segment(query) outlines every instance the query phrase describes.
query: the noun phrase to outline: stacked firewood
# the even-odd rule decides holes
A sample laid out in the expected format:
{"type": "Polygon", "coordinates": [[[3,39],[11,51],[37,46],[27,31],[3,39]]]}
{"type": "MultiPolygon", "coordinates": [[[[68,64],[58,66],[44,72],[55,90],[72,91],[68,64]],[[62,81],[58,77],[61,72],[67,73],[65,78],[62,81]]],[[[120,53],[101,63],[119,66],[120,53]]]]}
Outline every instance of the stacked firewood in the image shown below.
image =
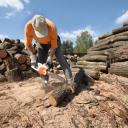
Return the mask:
{"type": "Polygon", "coordinates": [[[30,59],[27,53],[24,49],[24,45],[19,39],[15,40],[12,40],[8,38],[5,38],[4,40],[0,42],[0,81],[6,81],[4,80],[13,81],[21,80],[22,78],[22,71],[26,71],[30,69],[30,59]]]}
{"type": "Polygon", "coordinates": [[[112,30],[112,33],[108,33],[103,35],[104,36],[99,37],[97,41],[96,41],[94,46],[90,48],[85,56],[79,59],[76,66],[79,67],[83,67],[89,69],[94,69],[98,70],[102,72],[110,73],[123,76],[128,77],[128,23],[124,23],[122,27],[112,30]]]}

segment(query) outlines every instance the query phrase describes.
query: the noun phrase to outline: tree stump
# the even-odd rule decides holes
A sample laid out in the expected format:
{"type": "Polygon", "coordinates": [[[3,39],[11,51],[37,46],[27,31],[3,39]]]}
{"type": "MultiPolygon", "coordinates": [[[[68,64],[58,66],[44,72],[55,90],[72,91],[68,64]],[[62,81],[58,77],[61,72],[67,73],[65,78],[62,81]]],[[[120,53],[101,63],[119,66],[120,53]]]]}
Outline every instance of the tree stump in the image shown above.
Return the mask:
{"type": "Polygon", "coordinates": [[[18,68],[14,68],[14,69],[6,71],[5,75],[6,75],[7,80],[10,82],[20,81],[22,79],[22,75],[20,70],[18,68]]]}

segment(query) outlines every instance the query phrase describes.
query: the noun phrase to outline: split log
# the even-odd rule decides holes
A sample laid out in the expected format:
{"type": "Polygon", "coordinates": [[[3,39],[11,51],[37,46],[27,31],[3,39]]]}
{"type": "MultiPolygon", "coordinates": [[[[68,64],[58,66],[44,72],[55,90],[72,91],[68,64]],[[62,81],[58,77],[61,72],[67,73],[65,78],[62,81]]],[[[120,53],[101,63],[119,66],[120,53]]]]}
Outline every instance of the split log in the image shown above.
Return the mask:
{"type": "Polygon", "coordinates": [[[22,64],[26,62],[27,58],[27,56],[22,54],[15,54],[14,56],[17,60],[19,64],[22,64]]]}
{"type": "Polygon", "coordinates": [[[22,80],[22,76],[21,72],[18,68],[14,68],[14,69],[7,71],[6,71],[5,75],[7,79],[9,82],[13,82],[22,80]]]}
{"type": "Polygon", "coordinates": [[[4,49],[0,49],[0,58],[3,59],[7,57],[7,51],[4,49]]]}
{"type": "Polygon", "coordinates": [[[81,60],[88,61],[95,62],[93,61],[100,62],[106,62],[107,60],[107,56],[101,55],[92,55],[94,56],[90,55],[86,55],[78,59],[78,61],[83,61],[81,60]]]}
{"type": "Polygon", "coordinates": [[[6,77],[5,76],[0,74],[0,82],[4,82],[7,81],[6,77]]]}
{"type": "Polygon", "coordinates": [[[126,77],[128,77],[128,61],[124,62],[119,62],[111,64],[111,66],[108,71],[109,71],[109,73],[118,75],[126,77]]]}
{"type": "Polygon", "coordinates": [[[127,31],[128,31],[128,26],[125,26],[112,30],[112,34],[116,34],[121,33],[127,31]]]}

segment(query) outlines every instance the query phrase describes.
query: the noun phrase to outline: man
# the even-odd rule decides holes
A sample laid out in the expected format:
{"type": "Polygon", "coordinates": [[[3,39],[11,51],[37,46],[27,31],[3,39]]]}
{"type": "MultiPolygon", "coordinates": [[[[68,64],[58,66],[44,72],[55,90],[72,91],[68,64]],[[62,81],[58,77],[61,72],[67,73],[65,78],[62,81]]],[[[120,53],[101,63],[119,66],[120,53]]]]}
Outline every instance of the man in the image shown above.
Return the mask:
{"type": "MultiPolygon", "coordinates": [[[[45,63],[49,65],[53,64],[52,63],[52,59],[55,54],[56,58],[61,66],[64,72],[66,78],[67,84],[68,85],[72,85],[72,81],[73,81],[72,77],[72,73],[69,65],[63,55],[61,51],[61,42],[59,37],[57,34],[57,30],[55,24],[50,20],[40,15],[36,15],[32,17],[32,19],[27,22],[25,26],[25,45],[26,49],[30,52],[31,64],[34,65],[38,62],[43,64],[45,63]],[[32,46],[32,41],[34,38],[37,44],[37,56],[36,53],[32,46]]],[[[44,79],[45,81],[45,78],[44,79]]]]}

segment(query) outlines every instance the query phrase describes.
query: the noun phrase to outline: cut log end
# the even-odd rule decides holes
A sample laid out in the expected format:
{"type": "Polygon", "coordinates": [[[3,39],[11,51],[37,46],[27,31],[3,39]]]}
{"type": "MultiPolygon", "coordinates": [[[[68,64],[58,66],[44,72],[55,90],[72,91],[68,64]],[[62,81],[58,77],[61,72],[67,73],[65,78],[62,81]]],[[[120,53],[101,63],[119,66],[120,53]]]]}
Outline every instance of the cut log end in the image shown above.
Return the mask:
{"type": "Polygon", "coordinates": [[[49,99],[51,105],[56,107],[58,104],[54,96],[50,95],[48,99],[49,99]]]}

